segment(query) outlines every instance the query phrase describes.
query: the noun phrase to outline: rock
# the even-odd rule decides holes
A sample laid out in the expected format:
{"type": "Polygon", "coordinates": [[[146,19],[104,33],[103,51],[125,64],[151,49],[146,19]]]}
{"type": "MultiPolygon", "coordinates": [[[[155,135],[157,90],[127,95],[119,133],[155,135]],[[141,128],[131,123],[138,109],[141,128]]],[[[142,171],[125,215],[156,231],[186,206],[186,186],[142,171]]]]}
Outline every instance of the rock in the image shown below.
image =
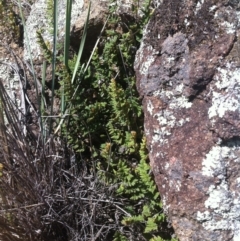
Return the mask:
{"type": "MultiPolygon", "coordinates": [[[[30,59],[27,44],[29,41],[31,55],[35,63],[42,63],[42,58],[43,56],[40,48],[37,42],[37,38],[36,31],[41,30],[44,41],[52,45],[53,40],[52,32],[51,13],[52,9],[50,8],[47,0],[37,0],[33,5],[26,22],[26,29],[24,35],[25,50],[24,55],[25,61],[30,59]]],[[[88,53],[92,50],[98,38],[104,24],[107,18],[109,0],[92,0],[87,38],[85,47],[88,53]]],[[[72,5],[71,24],[71,45],[78,51],[79,46],[85,22],[87,17],[88,7],[90,0],[75,0],[72,5]]],[[[59,0],[58,5],[58,44],[64,41],[65,28],[66,4],[66,0],[59,0]]],[[[112,5],[116,4],[117,6],[116,14],[121,15],[129,15],[133,18],[131,8],[134,3],[135,4],[135,0],[119,0],[114,3],[112,5]]],[[[144,0],[140,0],[139,3],[139,14],[141,13],[140,8],[144,5],[144,0]]]]}
{"type": "MultiPolygon", "coordinates": [[[[50,5],[48,0],[36,0],[32,6],[31,11],[26,21],[26,28],[24,32],[24,62],[30,62],[30,55],[33,61],[36,76],[39,81],[42,77],[42,65],[44,57],[42,50],[38,44],[37,31],[41,31],[41,34],[46,44],[47,44],[51,50],[53,46],[53,29],[51,19],[52,18],[53,6],[50,5]],[[28,42],[30,47],[28,49],[28,42]]],[[[108,15],[109,6],[109,0],[96,0],[91,2],[90,14],[89,19],[87,35],[83,52],[83,55],[81,60],[86,62],[89,58],[100,35],[100,34],[108,15]]],[[[78,53],[84,27],[87,16],[90,0],[75,0],[72,5],[71,22],[70,47],[70,56],[74,53],[78,53]]],[[[57,55],[62,54],[65,34],[66,0],[58,0],[58,37],[57,42],[58,46],[62,44],[61,53],[58,51],[57,55]]],[[[136,4],[134,0],[119,0],[111,4],[116,6],[116,14],[122,17],[124,23],[124,18],[130,17],[135,18],[132,13],[131,8],[132,4],[136,4]]],[[[51,90],[52,80],[52,73],[51,66],[48,65],[46,71],[46,84],[51,90]]],[[[139,1],[139,15],[140,13],[140,9],[143,4],[144,0],[139,1]]],[[[56,108],[56,112],[58,112],[58,108],[56,108]]]]}
{"type": "MultiPolygon", "coordinates": [[[[26,21],[26,27],[24,30],[24,63],[30,63],[30,56],[33,61],[34,68],[37,79],[40,84],[39,90],[41,90],[42,64],[44,59],[43,52],[39,45],[37,35],[37,31],[41,31],[41,34],[47,46],[48,46],[51,51],[53,47],[53,5],[51,6],[52,1],[46,0],[36,0],[34,4],[31,6],[31,10],[26,21]]],[[[109,4],[109,0],[93,0],[91,4],[87,34],[81,62],[86,62],[89,58],[100,35],[100,33],[108,16],[109,4]]],[[[74,53],[78,53],[84,27],[87,16],[90,0],[76,0],[72,2],[71,22],[70,41],[70,56],[72,57],[74,53]]],[[[57,56],[63,54],[63,49],[65,34],[66,5],[67,1],[64,0],[58,0],[58,29],[57,46],[58,44],[57,56]]],[[[129,16],[134,17],[131,10],[132,4],[136,4],[134,0],[119,0],[114,3],[116,6],[116,14],[122,16],[129,16]]],[[[48,99],[51,99],[52,94],[51,90],[52,82],[52,71],[51,64],[48,62],[46,72],[46,85],[48,89],[46,95],[48,99]]],[[[36,96],[33,80],[29,92],[28,90],[30,96],[36,96]]],[[[54,106],[54,114],[59,113],[59,103],[54,106]]],[[[139,10],[143,3],[143,0],[139,4],[139,10]]],[[[58,89],[58,82],[56,81],[55,88],[58,89]]],[[[38,103],[35,103],[36,108],[38,108],[38,103]]],[[[29,100],[33,103],[33,98],[29,100]]],[[[28,79],[32,79],[31,75],[28,79]]]]}
{"type": "MultiPolygon", "coordinates": [[[[24,57],[26,61],[30,59],[29,53],[34,61],[39,60],[39,62],[42,62],[42,55],[41,50],[37,42],[37,37],[36,32],[40,30],[42,31],[42,35],[45,41],[51,44],[53,40],[52,29],[53,31],[52,25],[53,7],[47,3],[52,1],[41,0],[37,0],[33,5],[30,13],[27,19],[26,24],[26,28],[24,32],[24,44],[25,48],[24,57]],[[30,53],[28,47],[28,42],[30,47],[30,53]]],[[[65,23],[66,9],[66,0],[59,0],[58,3],[58,42],[63,40],[65,23]]],[[[74,23],[82,12],[84,8],[84,0],[77,0],[73,1],[72,12],[72,23],[74,23]]]]}
{"type": "MultiPolygon", "coordinates": [[[[108,7],[105,1],[97,0],[99,1],[96,1],[92,2],[89,22],[89,26],[86,39],[86,44],[84,50],[85,58],[89,58],[90,54],[92,51],[100,34],[106,20],[107,19],[108,7]]],[[[74,24],[73,26],[73,30],[71,36],[71,44],[72,46],[75,50],[77,53],[80,44],[86,18],[87,18],[88,6],[89,5],[85,4],[85,9],[74,24]]]]}
{"type": "Polygon", "coordinates": [[[240,6],[238,1],[216,0],[194,1],[188,0],[184,1],[164,0],[155,2],[156,9],[144,32],[144,37],[140,48],[137,53],[135,64],[138,90],[143,100],[145,119],[145,133],[147,137],[151,167],[162,198],[164,209],[167,214],[180,241],[197,241],[240,240],[240,194],[239,190],[240,182],[240,54],[240,6]]]}

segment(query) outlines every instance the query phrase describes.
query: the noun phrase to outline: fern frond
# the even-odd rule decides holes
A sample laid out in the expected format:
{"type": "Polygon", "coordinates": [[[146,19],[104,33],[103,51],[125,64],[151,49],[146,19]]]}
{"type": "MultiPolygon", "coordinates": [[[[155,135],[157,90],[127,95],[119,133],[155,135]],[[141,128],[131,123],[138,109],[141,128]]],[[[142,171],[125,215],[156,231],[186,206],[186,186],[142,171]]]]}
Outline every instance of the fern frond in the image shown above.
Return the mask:
{"type": "Polygon", "coordinates": [[[39,30],[36,32],[37,36],[37,42],[41,48],[43,52],[43,54],[46,60],[50,63],[51,63],[52,59],[52,54],[53,54],[51,50],[50,51],[50,46],[48,46],[46,42],[44,40],[42,35],[41,30],[39,30]]]}

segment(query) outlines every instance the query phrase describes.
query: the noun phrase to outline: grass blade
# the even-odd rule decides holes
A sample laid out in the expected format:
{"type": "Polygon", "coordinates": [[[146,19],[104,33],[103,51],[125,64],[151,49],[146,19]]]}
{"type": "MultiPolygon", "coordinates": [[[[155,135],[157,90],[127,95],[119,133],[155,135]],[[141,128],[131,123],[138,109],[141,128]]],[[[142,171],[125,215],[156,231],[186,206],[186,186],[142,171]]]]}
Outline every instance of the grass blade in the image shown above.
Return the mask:
{"type": "MultiPolygon", "coordinates": [[[[53,114],[53,108],[54,96],[55,80],[56,64],[57,44],[57,40],[58,22],[58,4],[58,0],[54,0],[54,9],[53,20],[54,24],[53,29],[53,48],[52,65],[52,87],[51,91],[52,91],[51,105],[51,109],[50,116],[54,115],[53,114]]],[[[49,134],[51,133],[52,127],[52,118],[50,118],[49,127],[49,134]]]]}
{"type": "Polygon", "coordinates": [[[76,77],[77,72],[79,67],[82,55],[85,43],[87,32],[88,25],[90,12],[91,4],[91,3],[90,1],[88,9],[87,18],[85,23],[82,37],[80,45],[77,59],[76,63],[72,77],[71,83],[73,84],[76,77]]]}
{"type": "MultiPolygon", "coordinates": [[[[89,66],[93,55],[96,49],[102,35],[108,21],[109,17],[110,16],[108,16],[101,31],[97,41],[96,42],[90,57],[86,65],[87,66],[82,66],[81,71],[83,77],[89,66]]],[[[65,117],[69,115],[72,107],[71,104],[67,107],[69,108],[65,110],[63,116],[62,114],[62,118],[59,123],[54,133],[55,134],[59,131],[64,121],[65,117]]],[[[80,86],[80,81],[75,89],[75,90],[71,99],[71,101],[74,100],[75,97],[78,89],[80,86]]]]}
{"type": "Polygon", "coordinates": [[[32,70],[32,72],[34,80],[35,87],[37,100],[39,101],[39,96],[37,80],[34,69],[32,56],[31,53],[30,43],[28,33],[26,30],[26,26],[25,21],[23,14],[21,3],[21,2],[22,1],[18,0],[18,5],[20,13],[22,23],[26,39],[26,43],[27,51],[29,55],[30,62],[32,70]]]}
{"type": "Polygon", "coordinates": [[[44,141],[46,137],[46,131],[44,126],[43,125],[43,116],[45,112],[46,101],[45,98],[45,89],[46,73],[46,61],[43,61],[42,74],[42,82],[41,99],[41,104],[40,113],[41,119],[40,117],[41,132],[43,139],[44,141]]]}
{"type": "Polygon", "coordinates": [[[68,68],[69,53],[70,39],[70,34],[71,18],[72,2],[72,0],[67,0],[66,17],[65,29],[65,33],[64,50],[64,65],[68,68]]]}
{"type": "MultiPolygon", "coordinates": [[[[69,59],[69,55],[70,37],[70,33],[71,19],[72,1],[72,0],[67,1],[66,15],[65,30],[64,48],[64,64],[68,71],[69,69],[68,63],[69,59]]],[[[61,100],[61,115],[63,115],[65,110],[66,97],[65,94],[65,86],[63,83],[62,87],[61,100]]]]}

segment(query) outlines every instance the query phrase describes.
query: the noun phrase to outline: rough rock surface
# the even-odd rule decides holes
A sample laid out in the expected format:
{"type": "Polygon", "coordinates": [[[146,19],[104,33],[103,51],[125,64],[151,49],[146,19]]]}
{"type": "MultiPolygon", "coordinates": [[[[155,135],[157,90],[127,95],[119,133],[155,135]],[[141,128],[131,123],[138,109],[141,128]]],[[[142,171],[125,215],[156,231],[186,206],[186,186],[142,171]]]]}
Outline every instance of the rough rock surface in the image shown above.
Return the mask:
{"type": "MultiPolygon", "coordinates": [[[[30,58],[29,53],[33,60],[39,59],[42,63],[41,57],[42,55],[41,50],[37,42],[37,36],[36,32],[41,30],[43,37],[46,42],[52,43],[52,18],[51,20],[53,10],[46,0],[37,0],[33,5],[30,13],[27,19],[26,24],[26,29],[24,33],[24,45],[25,47],[24,56],[27,61],[30,58]],[[29,43],[30,49],[30,53],[28,48],[27,43],[29,43]]],[[[58,39],[59,42],[62,38],[63,39],[65,23],[66,5],[66,0],[60,0],[58,3],[58,39]]],[[[73,1],[72,12],[72,23],[74,23],[77,19],[83,10],[84,6],[84,0],[77,0],[73,1]]]]}
{"type": "MultiPolygon", "coordinates": [[[[26,60],[29,60],[29,50],[27,46],[27,42],[29,42],[30,48],[30,52],[35,62],[38,61],[42,64],[42,55],[41,50],[37,41],[37,37],[36,32],[40,30],[45,41],[51,44],[53,41],[52,32],[51,13],[52,10],[47,3],[47,0],[37,0],[33,5],[30,13],[27,19],[26,24],[26,29],[24,35],[24,39],[25,47],[24,56],[26,60]]],[[[107,14],[108,10],[109,0],[95,0],[91,1],[91,5],[89,23],[88,33],[86,42],[87,44],[86,48],[91,51],[98,37],[107,18],[107,14]]],[[[75,0],[72,5],[71,22],[71,46],[78,48],[80,43],[81,38],[85,22],[87,17],[88,7],[90,0],[75,0]]],[[[58,5],[58,43],[63,42],[64,38],[65,31],[66,7],[66,0],[59,0],[58,5]]],[[[117,14],[122,15],[126,14],[132,15],[131,10],[132,4],[136,4],[134,0],[119,0],[112,4],[117,4],[117,14]]],[[[139,9],[140,9],[144,1],[145,0],[141,0],[139,3],[139,9]]]]}
{"type": "Polygon", "coordinates": [[[229,0],[187,0],[183,1],[165,0],[155,2],[156,9],[145,30],[143,41],[136,57],[135,66],[138,90],[143,99],[145,119],[145,132],[147,137],[150,154],[151,165],[165,209],[180,241],[220,241],[240,240],[240,112],[240,6],[239,1],[229,0]]]}

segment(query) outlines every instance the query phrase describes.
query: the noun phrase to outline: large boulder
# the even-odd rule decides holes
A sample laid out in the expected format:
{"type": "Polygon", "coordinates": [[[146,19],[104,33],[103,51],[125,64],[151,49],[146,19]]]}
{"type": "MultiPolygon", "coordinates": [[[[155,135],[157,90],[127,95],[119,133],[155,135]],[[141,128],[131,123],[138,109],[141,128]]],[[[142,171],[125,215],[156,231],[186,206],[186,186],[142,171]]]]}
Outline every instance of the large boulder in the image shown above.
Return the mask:
{"type": "Polygon", "coordinates": [[[144,32],[144,38],[136,56],[135,67],[137,78],[137,88],[143,100],[145,119],[145,132],[147,139],[152,170],[162,198],[164,209],[175,230],[176,234],[181,241],[220,241],[240,240],[240,105],[240,8],[239,1],[217,0],[194,1],[190,0],[182,1],[164,0],[155,2],[156,9],[144,32]]]}

